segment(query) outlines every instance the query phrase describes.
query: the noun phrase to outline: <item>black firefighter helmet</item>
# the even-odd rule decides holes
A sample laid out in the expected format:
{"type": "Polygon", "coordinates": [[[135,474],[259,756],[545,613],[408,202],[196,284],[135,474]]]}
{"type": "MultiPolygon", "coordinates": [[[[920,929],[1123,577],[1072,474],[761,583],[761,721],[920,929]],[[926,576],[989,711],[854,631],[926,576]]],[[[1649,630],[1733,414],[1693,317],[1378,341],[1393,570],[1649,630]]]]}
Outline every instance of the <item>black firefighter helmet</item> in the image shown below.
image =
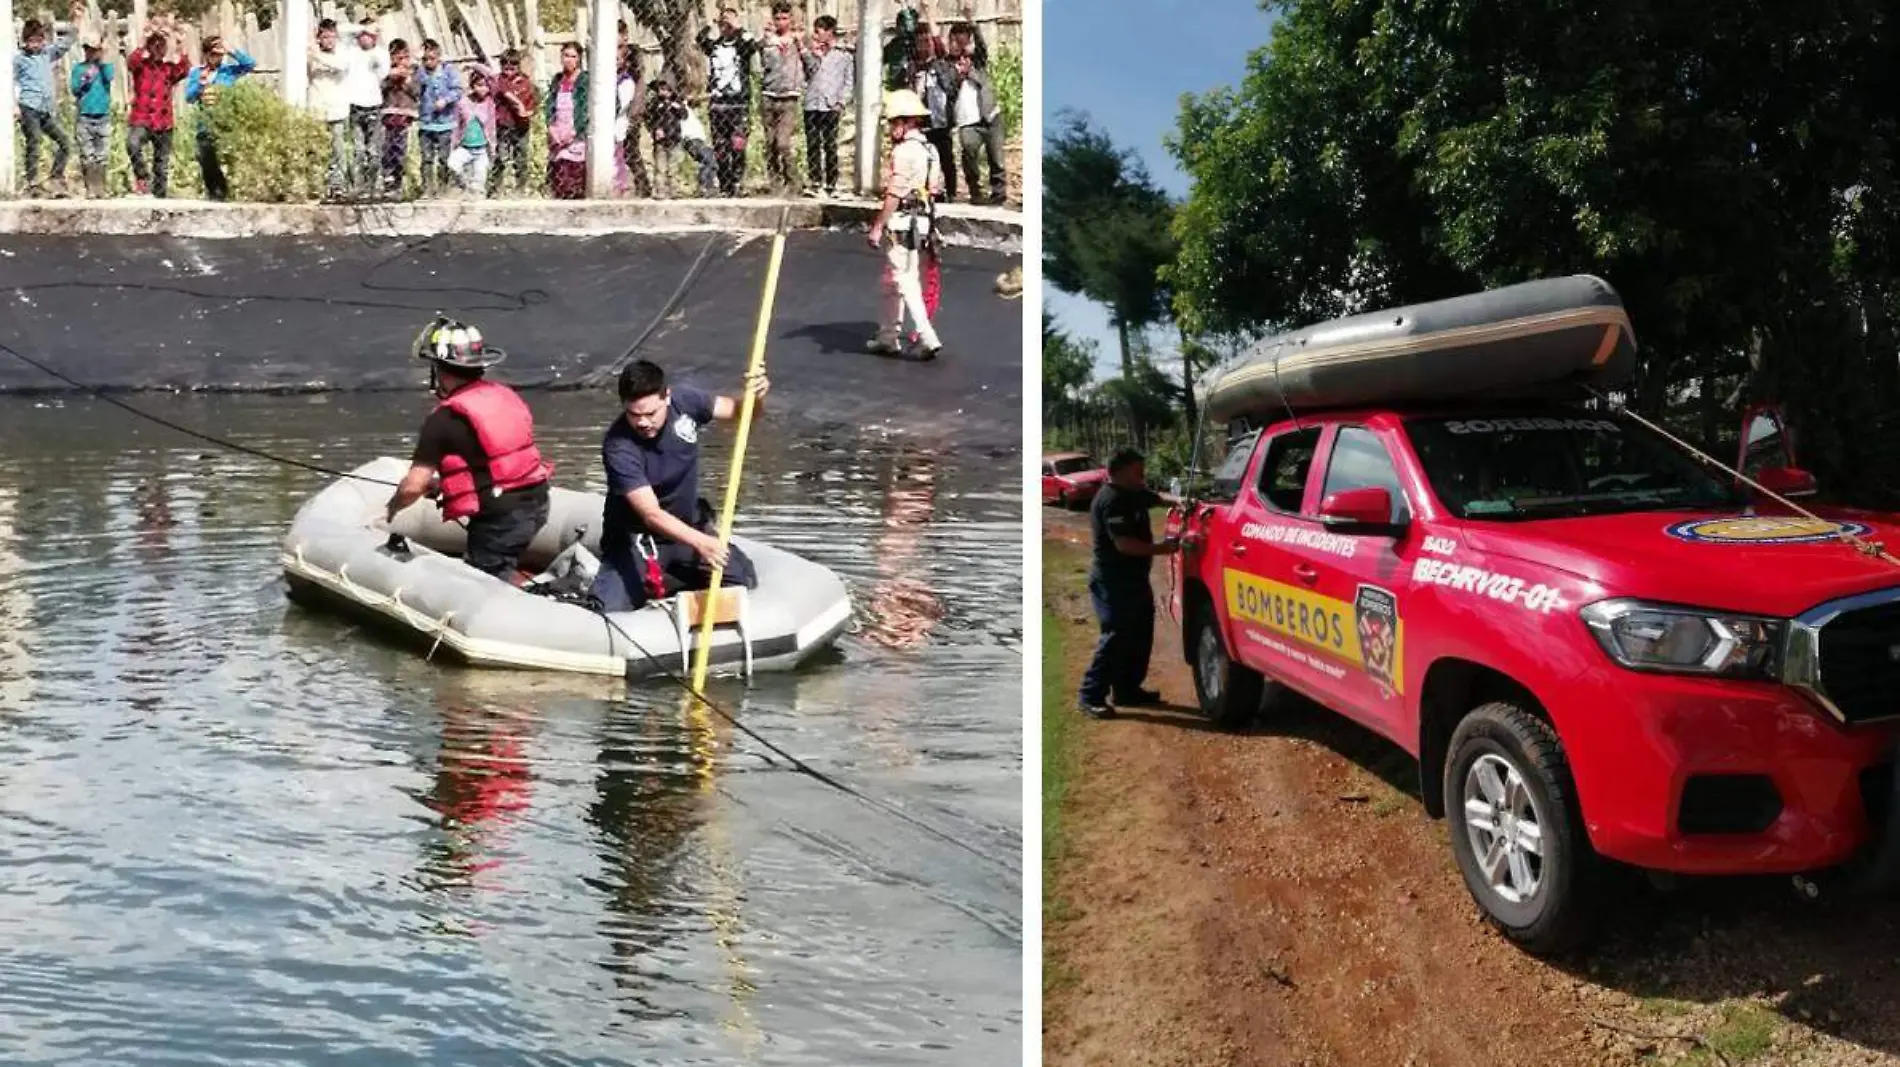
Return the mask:
{"type": "Polygon", "coordinates": [[[453,370],[480,371],[500,363],[506,358],[506,353],[498,348],[486,346],[481,333],[476,327],[439,315],[417,336],[414,352],[416,358],[453,370]]]}

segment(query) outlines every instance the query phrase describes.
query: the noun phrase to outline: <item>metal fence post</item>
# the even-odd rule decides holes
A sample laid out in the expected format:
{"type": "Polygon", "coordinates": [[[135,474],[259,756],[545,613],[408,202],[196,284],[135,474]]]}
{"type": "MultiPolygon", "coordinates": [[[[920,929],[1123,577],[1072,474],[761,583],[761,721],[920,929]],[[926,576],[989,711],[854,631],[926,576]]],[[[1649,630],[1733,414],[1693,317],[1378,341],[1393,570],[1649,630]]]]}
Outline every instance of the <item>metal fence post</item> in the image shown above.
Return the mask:
{"type": "Polygon", "coordinates": [[[859,0],[858,38],[855,56],[857,80],[857,127],[855,145],[855,180],[860,194],[876,197],[878,190],[878,155],[881,144],[879,129],[883,90],[882,34],[884,7],[882,0],[859,0]]]}
{"type": "Polygon", "coordinates": [[[618,41],[617,27],[619,4],[614,0],[592,0],[593,4],[587,54],[589,103],[586,155],[588,198],[605,200],[611,196],[614,173],[613,130],[616,108],[618,41]]]}
{"type": "Polygon", "coordinates": [[[280,0],[278,17],[282,30],[282,69],[280,77],[280,88],[283,101],[292,108],[302,108],[307,103],[308,71],[308,50],[315,39],[309,0],[280,0]]]}

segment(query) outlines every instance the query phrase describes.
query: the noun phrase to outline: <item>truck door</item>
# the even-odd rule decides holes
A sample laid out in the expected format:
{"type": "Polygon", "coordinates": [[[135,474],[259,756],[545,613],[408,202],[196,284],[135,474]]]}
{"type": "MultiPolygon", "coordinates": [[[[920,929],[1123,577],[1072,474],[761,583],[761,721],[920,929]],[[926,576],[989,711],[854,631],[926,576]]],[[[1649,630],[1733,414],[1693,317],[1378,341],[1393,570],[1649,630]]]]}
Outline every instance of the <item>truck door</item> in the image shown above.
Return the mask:
{"type": "MultiPolygon", "coordinates": [[[[1326,600],[1341,605],[1351,631],[1347,644],[1352,668],[1341,682],[1344,699],[1339,709],[1391,738],[1405,718],[1404,621],[1409,575],[1410,540],[1386,534],[1336,533],[1328,530],[1328,551],[1316,553],[1311,561],[1311,588],[1326,600]]],[[[1412,513],[1389,448],[1379,433],[1363,425],[1343,424],[1335,428],[1326,451],[1323,479],[1312,503],[1316,515],[1327,497],[1353,489],[1384,488],[1393,501],[1390,522],[1409,523],[1412,513]]]]}
{"type": "Polygon", "coordinates": [[[1327,704],[1337,704],[1346,670],[1340,655],[1348,646],[1351,617],[1346,605],[1325,602],[1301,576],[1311,571],[1312,550],[1307,544],[1323,530],[1304,512],[1313,465],[1324,427],[1289,425],[1271,434],[1260,446],[1254,476],[1236,500],[1233,525],[1229,527],[1221,582],[1227,616],[1233,629],[1230,646],[1236,659],[1327,704]]]}

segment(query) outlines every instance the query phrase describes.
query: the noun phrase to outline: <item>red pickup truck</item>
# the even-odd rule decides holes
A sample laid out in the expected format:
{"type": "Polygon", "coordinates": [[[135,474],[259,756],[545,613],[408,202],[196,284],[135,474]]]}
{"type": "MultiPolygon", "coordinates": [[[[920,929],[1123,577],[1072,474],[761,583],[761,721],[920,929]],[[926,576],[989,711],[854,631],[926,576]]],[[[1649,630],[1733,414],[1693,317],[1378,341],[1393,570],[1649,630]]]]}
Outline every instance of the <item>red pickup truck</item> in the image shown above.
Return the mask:
{"type": "MultiPolygon", "coordinates": [[[[1593,932],[1602,858],[1661,872],[1811,874],[1810,892],[1831,876],[1867,891],[1893,884],[1897,859],[1895,753],[1900,717],[1900,564],[1842,541],[1895,542],[1897,517],[1821,508],[1814,519],[1763,505],[1637,420],[1571,406],[1510,406],[1345,410],[1284,418],[1236,440],[1209,493],[1169,517],[1189,545],[1175,560],[1175,611],[1203,710],[1218,723],[1237,724],[1296,691],[1381,733],[1418,758],[1425,811],[1448,819],[1452,847],[1467,886],[1496,927],[1534,953],[1574,948],[1593,932]]],[[[1775,459],[1779,425],[1751,410],[1741,466],[1763,487],[1800,494],[1813,480],[1775,459]]]]}

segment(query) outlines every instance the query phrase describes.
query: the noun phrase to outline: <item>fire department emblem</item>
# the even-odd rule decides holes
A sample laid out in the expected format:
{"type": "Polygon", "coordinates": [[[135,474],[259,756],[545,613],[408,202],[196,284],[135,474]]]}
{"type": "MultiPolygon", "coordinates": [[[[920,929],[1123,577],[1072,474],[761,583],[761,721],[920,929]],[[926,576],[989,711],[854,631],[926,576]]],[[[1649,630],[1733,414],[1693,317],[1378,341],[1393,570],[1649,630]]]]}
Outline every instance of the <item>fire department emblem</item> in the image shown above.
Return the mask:
{"type": "Polygon", "coordinates": [[[1363,669],[1389,693],[1395,689],[1395,668],[1399,620],[1396,597],[1388,590],[1373,585],[1359,585],[1354,602],[1354,611],[1363,669]]]}
{"type": "Polygon", "coordinates": [[[1872,532],[1871,527],[1862,523],[1803,517],[1749,516],[1705,519],[1678,523],[1666,528],[1669,535],[1683,541],[1708,544],[1746,544],[1777,545],[1810,543],[1837,540],[1843,533],[1861,537],[1872,532]]]}
{"type": "Polygon", "coordinates": [[[672,426],[676,435],[683,441],[690,444],[697,442],[697,425],[690,415],[682,413],[672,426]]]}

